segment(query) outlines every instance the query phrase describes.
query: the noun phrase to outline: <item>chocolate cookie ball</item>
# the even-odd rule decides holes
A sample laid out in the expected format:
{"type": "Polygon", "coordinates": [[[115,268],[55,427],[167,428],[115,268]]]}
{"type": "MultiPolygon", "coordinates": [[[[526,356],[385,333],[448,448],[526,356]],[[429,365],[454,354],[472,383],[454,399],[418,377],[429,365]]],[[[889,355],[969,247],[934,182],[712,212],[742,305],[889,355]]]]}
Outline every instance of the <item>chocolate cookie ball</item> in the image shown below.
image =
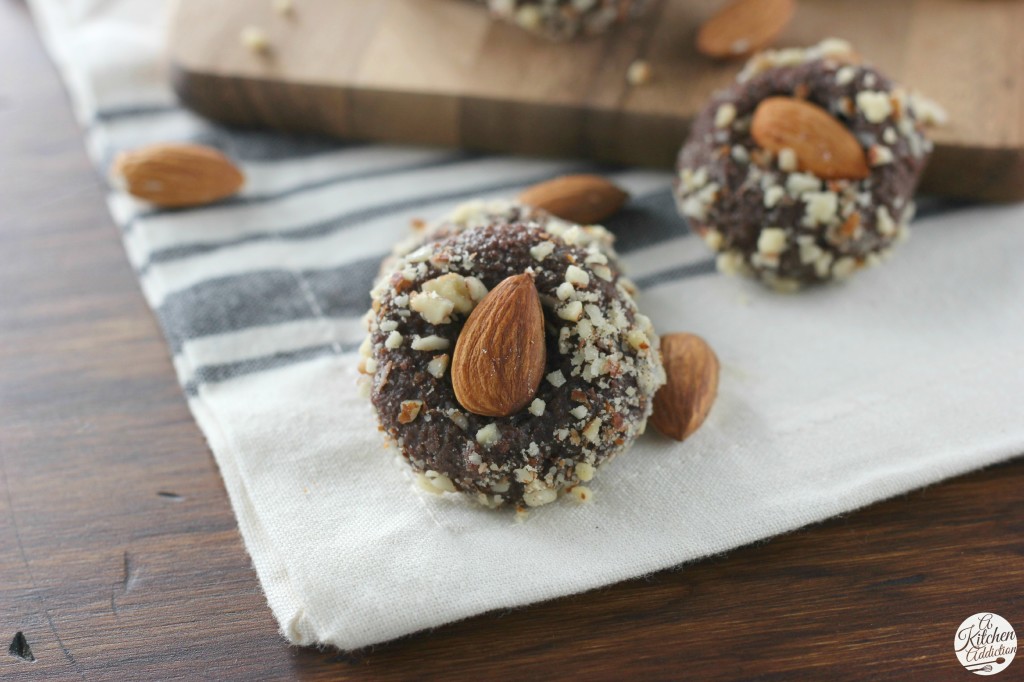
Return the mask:
{"type": "Polygon", "coordinates": [[[596,35],[604,32],[616,24],[638,15],[644,11],[648,0],[485,0],[491,12],[497,17],[551,40],[562,41],[584,36],[596,35]]]}
{"type": "Polygon", "coordinates": [[[858,64],[856,56],[843,41],[830,40],[810,49],[772,51],[755,56],[740,75],[737,84],[717,94],[695,121],[689,138],[679,154],[675,194],[680,212],[718,255],[718,269],[725,273],[752,276],[779,290],[792,292],[802,286],[845,278],[865,266],[873,266],[885,259],[894,245],[906,238],[914,212],[913,193],[932,146],[922,132],[916,99],[872,67],[858,64]],[[814,146],[814,130],[803,129],[779,116],[775,122],[795,143],[790,147],[764,143],[773,131],[756,127],[762,103],[779,104],[777,97],[794,109],[818,115],[832,145],[814,146]],[[853,145],[854,163],[837,164],[838,151],[847,151],[853,145]]]}
{"type": "Polygon", "coordinates": [[[383,430],[393,439],[425,488],[432,491],[461,491],[485,506],[539,506],[555,500],[561,490],[586,491],[578,485],[590,480],[601,465],[626,449],[645,428],[655,392],[665,381],[651,321],[639,313],[630,294],[620,285],[620,276],[601,252],[570,244],[535,222],[497,222],[467,229],[426,243],[397,260],[372,293],[373,308],[368,318],[370,333],[362,348],[361,370],[369,380],[370,396],[383,430]],[[526,407],[502,418],[475,414],[459,403],[452,385],[452,357],[467,318],[492,290],[508,278],[526,273],[533,279],[543,309],[546,364],[539,388],[526,407]]]}

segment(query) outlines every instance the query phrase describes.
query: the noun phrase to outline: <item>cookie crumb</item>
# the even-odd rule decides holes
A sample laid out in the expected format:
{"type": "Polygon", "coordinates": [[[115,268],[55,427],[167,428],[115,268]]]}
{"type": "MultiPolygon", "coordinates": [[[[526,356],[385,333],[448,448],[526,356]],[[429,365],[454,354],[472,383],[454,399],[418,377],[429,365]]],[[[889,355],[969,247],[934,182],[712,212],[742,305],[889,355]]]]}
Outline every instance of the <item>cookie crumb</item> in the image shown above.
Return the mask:
{"type": "Polygon", "coordinates": [[[575,501],[582,504],[591,502],[593,498],[593,493],[588,487],[579,485],[569,490],[569,494],[573,497],[575,501]]]}
{"type": "Polygon", "coordinates": [[[538,417],[543,415],[545,411],[546,407],[546,401],[539,399],[534,399],[528,409],[531,414],[538,417]]]}
{"type": "Polygon", "coordinates": [[[539,507],[550,503],[557,499],[557,491],[552,488],[543,488],[524,493],[523,498],[524,502],[530,507],[539,507]]]}
{"type": "Polygon", "coordinates": [[[240,34],[240,40],[241,44],[254,54],[267,55],[270,50],[270,41],[265,31],[261,27],[249,25],[243,28],[240,34]]]}
{"type": "Polygon", "coordinates": [[[924,126],[941,126],[949,123],[949,116],[946,110],[939,104],[935,101],[919,93],[911,93],[910,98],[912,106],[917,116],[917,120],[924,126]]]}
{"type": "Polygon", "coordinates": [[[652,75],[652,69],[647,61],[638,59],[634,61],[628,66],[626,79],[628,83],[633,86],[639,86],[644,85],[650,82],[652,75]]]}
{"type": "Polygon", "coordinates": [[[726,128],[732,124],[736,117],[737,113],[736,107],[730,103],[725,103],[718,107],[715,114],[714,123],[716,128],[726,128]]]}
{"type": "Polygon", "coordinates": [[[400,403],[400,413],[396,421],[402,424],[407,424],[415,421],[418,416],[423,405],[423,401],[419,400],[407,400],[400,403]]]}
{"type": "Polygon", "coordinates": [[[495,443],[500,440],[501,435],[495,423],[491,423],[477,431],[476,436],[476,441],[487,449],[495,443]]]}
{"type": "Polygon", "coordinates": [[[434,357],[427,365],[427,372],[438,379],[443,377],[448,367],[450,359],[449,354],[443,354],[434,357]]]}

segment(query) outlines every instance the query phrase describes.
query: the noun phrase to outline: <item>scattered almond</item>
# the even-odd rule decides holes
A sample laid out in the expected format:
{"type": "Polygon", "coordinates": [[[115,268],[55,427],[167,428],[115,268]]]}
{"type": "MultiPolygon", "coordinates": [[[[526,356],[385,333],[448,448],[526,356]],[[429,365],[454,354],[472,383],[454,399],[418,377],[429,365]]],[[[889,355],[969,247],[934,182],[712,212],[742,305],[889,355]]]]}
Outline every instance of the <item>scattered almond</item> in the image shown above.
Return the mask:
{"type": "Polygon", "coordinates": [[[456,398],[464,408],[478,415],[498,417],[508,416],[526,407],[533,399],[545,372],[546,352],[544,315],[534,281],[530,275],[522,274],[507,278],[491,290],[470,314],[457,341],[451,365],[451,377],[456,398]]]}
{"type": "Polygon", "coordinates": [[[244,183],[244,175],[225,155],[215,149],[197,144],[172,143],[153,145],[129,152],[123,152],[115,159],[111,173],[112,181],[132,195],[161,207],[182,207],[203,205],[225,198],[237,192],[244,183]]]}
{"type": "Polygon", "coordinates": [[[768,46],[774,41],[790,21],[795,11],[795,0],[736,0],[720,10],[703,24],[697,36],[697,50],[703,54],[718,59],[742,57],[768,46]]]}
{"type": "Polygon", "coordinates": [[[618,211],[629,197],[628,193],[603,177],[585,174],[564,176],[532,186],[521,193],[519,198],[523,203],[545,210],[562,219],[585,225],[600,222],[618,211]]]}
{"type": "Polygon", "coordinates": [[[799,169],[810,172],[823,179],[862,179],[868,177],[869,171],[864,151],[858,141],[846,127],[824,109],[808,102],[788,97],[771,97],[762,101],[755,111],[751,126],[751,134],[759,146],[773,152],[789,148],[795,153],[799,169]]]}
{"type": "Polygon", "coordinates": [[[668,382],[655,394],[651,424],[664,435],[680,441],[684,440],[701,426],[714,403],[717,393],[719,373],[719,362],[714,352],[706,342],[698,336],[686,333],[675,333],[661,337],[661,351],[668,382]]]}

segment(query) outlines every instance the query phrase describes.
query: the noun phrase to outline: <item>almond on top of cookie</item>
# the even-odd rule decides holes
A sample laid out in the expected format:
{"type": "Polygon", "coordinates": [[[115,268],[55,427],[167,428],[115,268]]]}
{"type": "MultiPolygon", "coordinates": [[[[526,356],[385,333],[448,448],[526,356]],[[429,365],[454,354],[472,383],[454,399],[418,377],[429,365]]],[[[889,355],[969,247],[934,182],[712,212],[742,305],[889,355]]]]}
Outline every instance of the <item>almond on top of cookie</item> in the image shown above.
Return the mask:
{"type": "Polygon", "coordinates": [[[845,41],[830,39],[810,48],[769,51],[753,56],[732,86],[715,94],[695,122],[678,158],[675,194],[679,212],[716,254],[719,271],[753,277],[779,291],[792,292],[808,285],[845,279],[860,269],[884,262],[897,244],[907,238],[915,207],[912,196],[933,146],[925,134],[920,99],[862,60],[845,41]]]}

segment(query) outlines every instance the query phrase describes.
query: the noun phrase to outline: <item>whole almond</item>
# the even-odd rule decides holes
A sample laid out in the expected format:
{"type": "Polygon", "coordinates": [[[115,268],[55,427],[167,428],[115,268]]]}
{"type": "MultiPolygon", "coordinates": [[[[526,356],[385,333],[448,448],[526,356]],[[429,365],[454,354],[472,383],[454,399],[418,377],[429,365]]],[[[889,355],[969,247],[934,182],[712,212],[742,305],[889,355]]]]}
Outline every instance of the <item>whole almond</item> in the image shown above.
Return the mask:
{"type": "Polygon", "coordinates": [[[717,393],[719,373],[719,362],[713,350],[701,337],[686,333],[675,333],[661,337],[661,354],[667,377],[667,383],[659,389],[654,398],[651,422],[658,431],[669,437],[682,441],[698,429],[704,421],[714,403],[717,393]]]}
{"type": "Polygon", "coordinates": [[[546,363],[545,320],[537,290],[531,275],[522,274],[507,278],[490,291],[471,313],[457,339],[451,366],[452,385],[458,402],[470,412],[483,416],[504,417],[519,411],[533,400],[544,374],[546,363]]]}
{"type": "Polygon", "coordinates": [[[736,0],[717,12],[702,25],[697,38],[697,48],[702,54],[720,59],[746,56],[771,44],[791,20],[795,10],[795,0],[736,0]]]}
{"type": "Polygon", "coordinates": [[[244,176],[229,158],[217,150],[203,145],[183,143],[170,143],[153,145],[119,154],[111,170],[112,181],[134,196],[158,206],[171,208],[204,205],[227,197],[237,192],[244,183],[244,176]]]}
{"type": "Polygon", "coordinates": [[[543,209],[562,219],[585,225],[601,222],[619,210],[629,197],[628,193],[601,176],[582,174],[564,176],[535,185],[521,192],[519,199],[525,204],[543,209]]]}
{"type": "Polygon", "coordinates": [[[809,102],[788,97],[773,97],[762,100],[755,111],[751,125],[751,134],[759,146],[773,152],[786,148],[792,149],[795,154],[800,170],[808,171],[823,179],[864,179],[870,174],[864,151],[859,142],[845,126],[825,110],[809,102]]]}

